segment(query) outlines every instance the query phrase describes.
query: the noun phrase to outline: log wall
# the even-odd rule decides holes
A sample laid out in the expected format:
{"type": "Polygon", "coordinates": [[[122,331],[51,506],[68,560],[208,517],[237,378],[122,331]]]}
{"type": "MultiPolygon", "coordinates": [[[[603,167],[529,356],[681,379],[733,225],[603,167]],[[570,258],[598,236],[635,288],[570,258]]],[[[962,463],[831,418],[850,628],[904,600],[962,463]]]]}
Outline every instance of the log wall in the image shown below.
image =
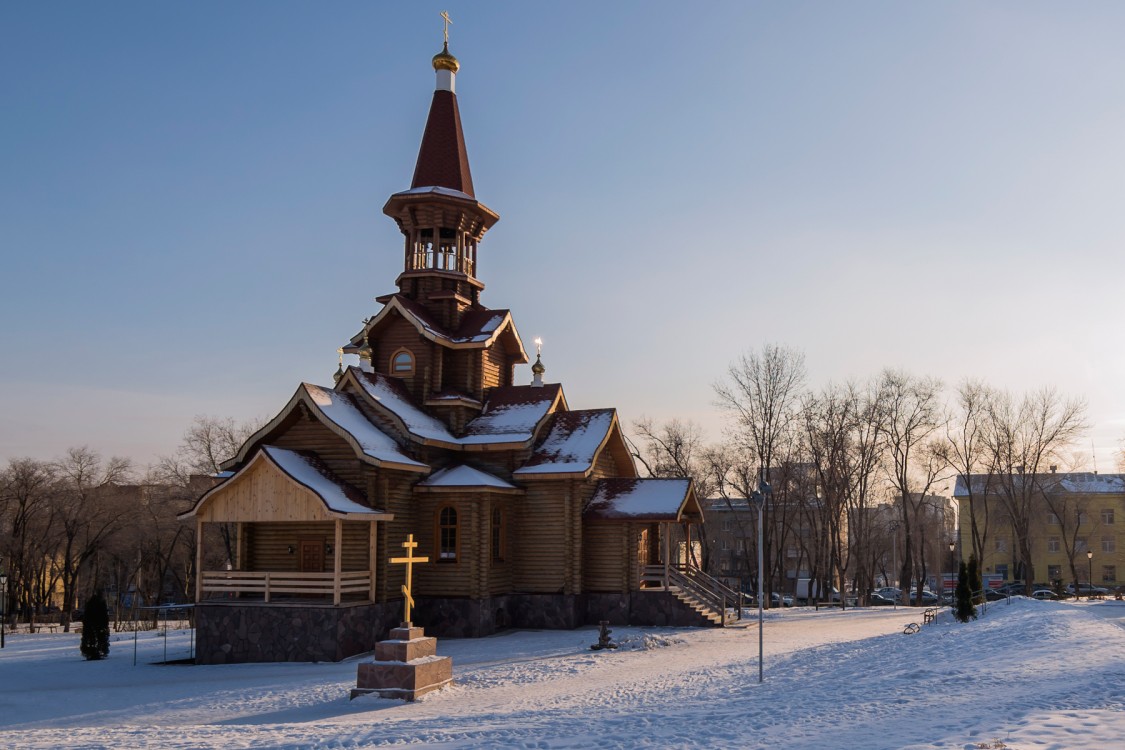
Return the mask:
{"type": "MultiPolygon", "coordinates": [[[[304,523],[243,523],[243,535],[245,547],[245,561],[241,569],[251,571],[297,572],[298,568],[297,543],[302,540],[316,540],[323,544],[334,544],[335,532],[333,522],[308,522],[304,523]],[[290,545],[295,549],[293,553],[287,552],[290,545]]],[[[342,571],[368,571],[369,555],[369,522],[353,522],[343,521],[342,571]]],[[[324,572],[332,571],[332,554],[324,553],[324,572]]]]}

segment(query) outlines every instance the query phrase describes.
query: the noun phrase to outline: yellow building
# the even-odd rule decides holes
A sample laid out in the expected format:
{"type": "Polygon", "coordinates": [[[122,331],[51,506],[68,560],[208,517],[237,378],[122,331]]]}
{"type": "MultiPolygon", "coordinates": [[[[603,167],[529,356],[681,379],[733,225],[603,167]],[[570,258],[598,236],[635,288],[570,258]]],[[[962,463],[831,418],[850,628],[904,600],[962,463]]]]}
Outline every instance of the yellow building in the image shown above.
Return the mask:
{"type": "Polygon", "coordinates": [[[1005,580],[1024,580],[1017,534],[1011,519],[1013,489],[1028,488],[1028,536],[1030,540],[1033,582],[1052,586],[1069,584],[1075,580],[1113,589],[1122,584],[1125,573],[1125,475],[1086,473],[1053,473],[1006,476],[979,474],[958,477],[954,493],[960,504],[960,535],[965,560],[972,549],[971,506],[982,536],[982,572],[1002,574],[1005,580]]]}

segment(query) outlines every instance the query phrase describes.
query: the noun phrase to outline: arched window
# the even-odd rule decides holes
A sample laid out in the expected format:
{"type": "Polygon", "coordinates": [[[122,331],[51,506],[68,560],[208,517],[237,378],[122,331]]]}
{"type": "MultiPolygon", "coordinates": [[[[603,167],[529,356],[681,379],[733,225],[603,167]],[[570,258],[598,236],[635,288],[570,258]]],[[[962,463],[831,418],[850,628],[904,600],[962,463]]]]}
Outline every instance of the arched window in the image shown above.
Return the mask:
{"type": "Polygon", "coordinates": [[[413,375],[415,369],[415,362],[413,354],[409,350],[401,349],[392,354],[390,371],[392,375],[401,376],[413,375]]]}
{"type": "Polygon", "coordinates": [[[491,516],[491,558],[493,562],[500,562],[504,560],[504,550],[503,546],[504,542],[503,515],[501,508],[493,508],[491,516]]]}
{"type": "Polygon", "coordinates": [[[456,562],[458,553],[458,521],[456,508],[449,506],[445,506],[439,510],[438,521],[438,540],[439,562],[456,562]]]}

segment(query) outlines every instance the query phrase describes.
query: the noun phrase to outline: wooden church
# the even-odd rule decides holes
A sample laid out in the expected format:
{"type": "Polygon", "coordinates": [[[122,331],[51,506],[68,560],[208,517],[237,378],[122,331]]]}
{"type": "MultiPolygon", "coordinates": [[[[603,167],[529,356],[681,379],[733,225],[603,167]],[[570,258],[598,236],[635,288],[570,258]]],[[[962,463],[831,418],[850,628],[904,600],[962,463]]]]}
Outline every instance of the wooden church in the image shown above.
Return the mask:
{"type": "Polygon", "coordinates": [[[570,628],[588,623],[701,625],[722,622],[731,594],[676,561],[683,542],[703,518],[689,479],[639,479],[614,409],[570,410],[561,385],[543,382],[544,368],[537,353],[531,384],[514,382],[515,367],[531,360],[509,310],[484,307],[477,263],[482,239],[500,217],[476,199],[455,93],[458,63],[446,46],[432,61],[438,77],[410,189],[391,195],[383,209],[405,237],[397,291],[377,298],[382,307],[341,349],[360,363],[338,370],[333,386],[302,383],[284,408],[225,464],[224,478],[182,516],[196,522],[198,662],[337,660],[368,650],[397,623],[402,609],[403,567],[388,564],[411,533],[430,562],[414,570],[415,621],[435,636],[482,636],[507,627],[570,628]],[[207,525],[222,524],[233,539],[231,559],[219,570],[202,570],[207,525]]]}

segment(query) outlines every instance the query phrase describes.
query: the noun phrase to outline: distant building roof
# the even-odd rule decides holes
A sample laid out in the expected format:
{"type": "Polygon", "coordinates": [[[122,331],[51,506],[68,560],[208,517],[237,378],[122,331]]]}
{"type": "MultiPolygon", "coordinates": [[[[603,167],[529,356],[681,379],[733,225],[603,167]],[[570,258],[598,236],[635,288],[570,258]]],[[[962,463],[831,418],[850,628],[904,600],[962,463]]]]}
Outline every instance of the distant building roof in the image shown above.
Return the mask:
{"type": "Polygon", "coordinates": [[[1125,474],[1099,474],[1091,472],[1075,472],[1071,473],[1047,473],[1004,475],[992,474],[971,474],[967,480],[965,475],[958,475],[953,492],[954,497],[968,497],[970,485],[974,495],[994,494],[998,492],[1002,481],[1012,481],[1015,486],[1023,483],[1034,484],[1037,489],[1046,492],[1057,492],[1081,494],[1116,494],[1125,493],[1125,474]]]}

